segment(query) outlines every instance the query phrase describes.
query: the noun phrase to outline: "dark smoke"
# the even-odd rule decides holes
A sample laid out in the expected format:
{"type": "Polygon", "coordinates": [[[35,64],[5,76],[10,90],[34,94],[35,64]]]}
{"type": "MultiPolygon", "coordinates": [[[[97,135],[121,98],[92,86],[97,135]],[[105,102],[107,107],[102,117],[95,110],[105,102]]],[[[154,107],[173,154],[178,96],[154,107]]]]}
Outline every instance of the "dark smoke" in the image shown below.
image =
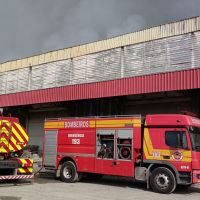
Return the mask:
{"type": "Polygon", "coordinates": [[[0,0],[0,62],[2,62],[48,51],[103,39],[149,27],[173,21],[198,15],[200,15],[200,0],[55,0],[0,0]]]}

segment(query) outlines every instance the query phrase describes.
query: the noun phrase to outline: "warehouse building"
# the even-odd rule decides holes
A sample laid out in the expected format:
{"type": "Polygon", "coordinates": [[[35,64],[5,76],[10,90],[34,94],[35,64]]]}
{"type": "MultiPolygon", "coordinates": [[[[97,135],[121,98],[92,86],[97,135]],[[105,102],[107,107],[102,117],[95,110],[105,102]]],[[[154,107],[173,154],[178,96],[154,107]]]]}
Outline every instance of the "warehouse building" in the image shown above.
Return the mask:
{"type": "Polygon", "coordinates": [[[82,45],[50,52],[0,64],[0,107],[4,108],[4,115],[18,116],[29,132],[30,136],[30,145],[37,145],[42,148],[43,125],[45,118],[56,118],[65,117],[123,115],[155,113],[179,113],[186,110],[194,113],[200,116],[199,90],[200,86],[200,16],[188,19],[147,29],[113,38],[82,45]]]}

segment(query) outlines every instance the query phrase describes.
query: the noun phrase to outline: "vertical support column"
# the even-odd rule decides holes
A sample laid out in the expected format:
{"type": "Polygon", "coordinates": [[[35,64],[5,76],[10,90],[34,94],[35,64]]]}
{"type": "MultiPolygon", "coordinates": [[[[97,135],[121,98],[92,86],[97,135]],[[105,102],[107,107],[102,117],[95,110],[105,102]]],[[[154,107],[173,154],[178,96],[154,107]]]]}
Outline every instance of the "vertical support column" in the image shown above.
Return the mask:
{"type": "Polygon", "coordinates": [[[200,90],[198,89],[193,91],[192,90],[192,94],[191,97],[192,95],[191,107],[191,111],[196,114],[197,114],[198,117],[200,117],[200,90]]]}
{"type": "Polygon", "coordinates": [[[72,79],[73,71],[73,58],[70,58],[70,64],[69,77],[69,84],[72,84],[73,83],[71,77],[72,79]]]}
{"type": "MultiPolygon", "coordinates": [[[[171,65],[170,52],[170,47],[167,39],[166,41],[166,62],[165,71],[169,71],[169,69],[171,65]]],[[[149,74],[151,70],[149,68],[149,74]]]]}
{"type": "Polygon", "coordinates": [[[191,49],[191,68],[195,68],[195,47],[194,46],[196,42],[196,38],[194,33],[191,33],[191,39],[192,43],[191,46],[192,44],[191,49]]]}
{"type": "Polygon", "coordinates": [[[120,54],[121,58],[120,57],[121,60],[121,78],[124,78],[124,67],[125,57],[125,53],[124,46],[122,46],[121,49],[121,56],[120,54]]]}
{"type": "Polygon", "coordinates": [[[29,68],[28,81],[28,90],[31,90],[31,86],[32,82],[31,84],[32,80],[32,66],[30,64],[29,68]]]}
{"type": "Polygon", "coordinates": [[[6,76],[5,81],[5,87],[4,92],[5,90],[4,94],[7,94],[8,93],[7,89],[8,79],[8,72],[4,72],[5,74],[5,78],[6,76]]]}

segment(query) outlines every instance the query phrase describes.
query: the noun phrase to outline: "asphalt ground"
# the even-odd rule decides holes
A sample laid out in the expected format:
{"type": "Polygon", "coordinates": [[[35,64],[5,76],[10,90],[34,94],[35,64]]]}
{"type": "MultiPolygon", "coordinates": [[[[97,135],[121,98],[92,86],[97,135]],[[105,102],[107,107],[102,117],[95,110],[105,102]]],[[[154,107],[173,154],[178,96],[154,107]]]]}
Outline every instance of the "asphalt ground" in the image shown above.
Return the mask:
{"type": "Polygon", "coordinates": [[[146,183],[135,182],[131,180],[125,178],[113,177],[105,177],[100,180],[87,180],[71,184],[62,182],[58,180],[51,176],[43,176],[39,178],[35,178],[32,182],[28,181],[21,181],[16,183],[0,182],[0,200],[69,200],[133,200],[160,200],[158,199],[167,200],[171,199],[174,200],[200,200],[200,185],[193,186],[188,189],[182,189],[178,188],[174,193],[168,195],[155,193],[152,191],[146,189],[146,183]]]}

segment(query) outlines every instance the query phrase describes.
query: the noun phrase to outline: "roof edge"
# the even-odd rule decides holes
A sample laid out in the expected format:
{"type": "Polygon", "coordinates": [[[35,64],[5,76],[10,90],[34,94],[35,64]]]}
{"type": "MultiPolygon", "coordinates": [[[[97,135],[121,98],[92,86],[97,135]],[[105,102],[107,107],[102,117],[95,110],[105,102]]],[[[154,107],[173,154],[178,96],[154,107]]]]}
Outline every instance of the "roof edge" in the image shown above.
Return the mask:
{"type": "Polygon", "coordinates": [[[40,54],[11,61],[8,61],[0,64],[0,73],[13,70],[24,68],[31,66],[35,66],[61,60],[70,59],[90,54],[111,49],[116,48],[122,47],[127,45],[131,45],[163,38],[175,36],[188,33],[195,32],[200,30],[200,16],[194,17],[178,21],[149,28],[131,33],[126,34],[103,40],[81,45],[76,46],[62,49],[40,54]]]}

